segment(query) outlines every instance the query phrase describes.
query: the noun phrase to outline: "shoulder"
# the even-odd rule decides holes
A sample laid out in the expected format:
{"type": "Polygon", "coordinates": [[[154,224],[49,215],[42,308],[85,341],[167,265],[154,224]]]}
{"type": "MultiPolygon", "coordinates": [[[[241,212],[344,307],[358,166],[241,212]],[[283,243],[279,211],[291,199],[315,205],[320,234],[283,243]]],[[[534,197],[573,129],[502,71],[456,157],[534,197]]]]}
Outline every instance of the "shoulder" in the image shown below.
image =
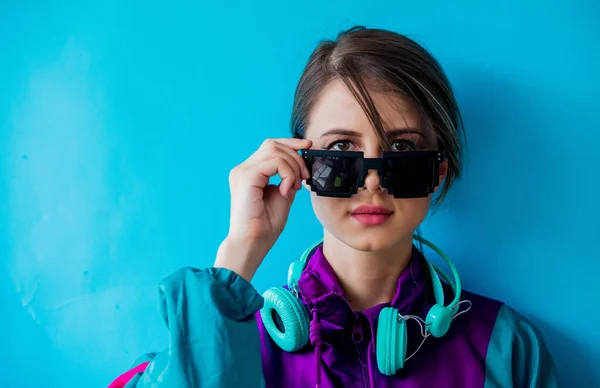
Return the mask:
{"type": "MultiPolygon", "coordinates": [[[[456,329],[457,334],[470,338],[477,337],[478,348],[482,355],[486,352],[488,342],[492,335],[499,315],[504,305],[501,301],[471,292],[462,289],[461,296],[461,300],[458,312],[453,320],[453,325],[456,329]]],[[[448,292],[452,292],[448,286],[448,292]]]]}
{"type": "Polygon", "coordinates": [[[478,326],[479,332],[484,327],[487,329],[489,337],[489,345],[488,354],[490,350],[498,350],[502,351],[507,350],[512,354],[516,351],[523,352],[532,350],[532,346],[544,346],[544,340],[542,334],[533,324],[530,320],[507,304],[498,300],[467,291],[463,291],[461,298],[463,302],[459,312],[465,312],[462,316],[456,318],[462,321],[460,325],[467,326],[470,330],[478,326]],[[470,304],[470,308],[468,312],[465,311],[470,304]],[[507,347],[512,347],[512,349],[504,349],[507,347]]]}
{"type": "Polygon", "coordinates": [[[468,300],[473,304],[470,313],[465,315],[470,317],[465,319],[467,326],[480,332],[484,329],[488,342],[485,354],[486,374],[486,388],[495,387],[517,386],[522,387],[559,387],[554,362],[548,351],[543,334],[529,319],[506,303],[469,292],[465,292],[463,300],[468,300]]]}
{"type": "Polygon", "coordinates": [[[543,337],[541,333],[529,319],[508,305],[503,303],[500,308],[497,316],[493,335],[498,338],[509,338],[520,343],[535,341],[543,345],[543,337]]]}
{"type": "Polygon", "coordinates": [[[488,360],[494,362],[494,359],[507,359],[509,355],[514,361],[527,361],[546,353],[546,348],[545,341],[541,332],[529,319],[508,305],[503,303],[501,305],[497,315],[488,350],[488,360]]]}

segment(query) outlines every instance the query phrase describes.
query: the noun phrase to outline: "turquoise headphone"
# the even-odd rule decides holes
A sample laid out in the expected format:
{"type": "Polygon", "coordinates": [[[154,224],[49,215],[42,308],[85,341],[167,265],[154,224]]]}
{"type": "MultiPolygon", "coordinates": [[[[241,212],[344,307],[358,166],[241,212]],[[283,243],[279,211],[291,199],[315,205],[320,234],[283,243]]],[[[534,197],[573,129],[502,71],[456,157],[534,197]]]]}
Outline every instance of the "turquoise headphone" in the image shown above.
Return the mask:
{"type": "MultiPolygon", "coordinates": [[[[447,256],[435,245],[415,234],[414,239],[425,244],[441,256],[451,269],[453,280],[432,263],[426,260],[432,280],[435,302],[428,312],[425,321],[415,316],[402,316],[397,309],[390,307],[383,308],[379,315],[376,339],[376,356],[378,368],[382,374],[391,375],[403,368],[406,360],[407,341],[407,319],[415,319],[424,323],[423,343],[429,335],[439,338],[443,336],[448,332],[452,319],[457,315],[461,294],[461,282],[456,269],[447,256]],[[444,304],[444,293],[440,276],[449,284],[454,294],[454,298],[448,305],[444,304]]],[[[300,299],[298,282],[311,254],[322,242],[321,240],[312,245],[295,261],[291,263],[288,273],[287,289],[280,287],[271,288],[264,293],[264,306],[260,312],[263,323],[272,340],[283,350],[289,352],[297,351],[307,345],[313,325],[307,309],[300,299]],[[282,331],[275,322],[275,313],[279,315],[282,331]]]]}

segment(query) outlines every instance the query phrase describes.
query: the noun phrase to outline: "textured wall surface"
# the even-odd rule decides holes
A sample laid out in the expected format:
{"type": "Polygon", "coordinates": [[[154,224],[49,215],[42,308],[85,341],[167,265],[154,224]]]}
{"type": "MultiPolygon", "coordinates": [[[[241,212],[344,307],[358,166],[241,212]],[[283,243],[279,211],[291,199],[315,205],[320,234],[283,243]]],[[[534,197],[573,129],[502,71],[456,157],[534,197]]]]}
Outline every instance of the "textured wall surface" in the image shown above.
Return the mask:
{"type": "MultiPolygon", "coordinates": [[[[424,235],[440,245],[458,265],[466,288],[505,301],[529,317],[543,331],[565,384],[575,387],[600,386],[600,342],[597,275],[600,270],[598,176],[600,57],[600,5],[593,1],[503,1],[496,4],[474,1],[379,1],[225,2],[142,2],[109,0],[93,2],[2,2],[0,10],[0,387],[104,387],[142,353],[164,348],[167,334],[158,314],[157,282],[183,265],[208,266],[227,231],[229,206],[228,172],[268,137],[287,136],[294,87],[309,53],[319,41],[355,24],[393,29],[419,40],[439,58],[455,86],[469,137],[469,151],[464,178],[443,206],[423,225],[424,235]]],[[[288,263],[322,232],[311,210],[308,192],[302,193],[294,205],[288,226],[254,280],[259,290],[284,283],[288,263]]]]}

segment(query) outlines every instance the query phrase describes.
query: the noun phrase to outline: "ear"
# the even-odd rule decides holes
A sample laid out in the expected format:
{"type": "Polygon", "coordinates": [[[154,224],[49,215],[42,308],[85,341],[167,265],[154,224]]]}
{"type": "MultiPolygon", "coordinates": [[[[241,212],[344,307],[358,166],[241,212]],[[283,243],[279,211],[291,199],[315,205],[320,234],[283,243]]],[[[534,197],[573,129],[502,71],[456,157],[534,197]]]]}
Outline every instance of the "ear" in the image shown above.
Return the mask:
{"type": "MultiPolygon", "coordinates": [[[[448,170],[448,164],[447,160],[445,160],[439,164],[439,183],[441,184],[444,180],[447,174],[448,170]]],[[[434,192],[438,190],[439,189],[439,185],[434,188],[434,192]]]]}

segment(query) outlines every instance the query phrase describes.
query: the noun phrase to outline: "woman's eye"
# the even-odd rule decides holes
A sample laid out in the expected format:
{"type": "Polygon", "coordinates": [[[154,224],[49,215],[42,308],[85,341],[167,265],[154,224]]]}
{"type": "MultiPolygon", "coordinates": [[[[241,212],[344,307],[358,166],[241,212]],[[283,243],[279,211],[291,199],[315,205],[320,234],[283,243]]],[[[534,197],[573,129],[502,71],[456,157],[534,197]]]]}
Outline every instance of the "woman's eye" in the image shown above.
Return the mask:
{"type": "Polygon", "coordinates": [[[401,152],[412,151],[417,149],[416,144],[411,141],[404,139],[400,140],[397,140],[392,143],[392,151],[401,152]]]}
{"type": "Polygon", "coordinates": [[[349,141],[337,141],[331,144],[326,148],[330,150],[343,151],[348,151],[351,147],[351,142],[349,141]]]}

